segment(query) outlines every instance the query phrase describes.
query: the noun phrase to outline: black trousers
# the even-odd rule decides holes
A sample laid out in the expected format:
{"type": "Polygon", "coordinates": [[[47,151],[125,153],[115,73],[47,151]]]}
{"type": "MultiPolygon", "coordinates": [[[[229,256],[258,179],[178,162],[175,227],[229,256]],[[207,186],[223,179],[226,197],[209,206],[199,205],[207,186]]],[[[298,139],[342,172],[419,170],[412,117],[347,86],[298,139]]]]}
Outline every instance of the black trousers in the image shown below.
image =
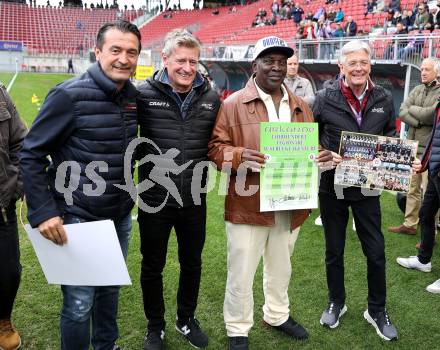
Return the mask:
{"type": "Polygon", "coordinates": [[[138,219],[140,231],[142,260],[141,273],[141,284],[143,295],[144,310],[148,321],[148,330],[157,330],[165,328],[165,321],[164,317],[165,309],[163,294],[163,283],[162,272],[166,262],[167,247],[171,231],[174,226],[178,244],[178,254],[180,265],[180,275],[177,296],[177,316],[181,319],[193,317],[197,304],[201,274],[201,256],[204,245],[206,233],[206,201],[202,199],[202,205],[182,208],[165,207],[157,213],[153,214],[139,211],[138,219]]]}
{"type": "Polygon", "coordinates": [[[421,244],[418,255],[420,262],[427,263],[431,261],[435,239],[435,217],[440,205],[440,179],[437,173],[429,173],[427,187],[419,214],[421,230],[421,244]]]}
{"type": "Polygon", "coordinates": [[[19,247],[19,242],[17,224],[17,220],[15,210],[15,202],[5,209],[7,218],[6,223],[3,215],[0,215],[0,319],[7,319],[11,316],[13,305],[18,289],[20,282],[21,271],[19,247]]]}
{"type": "Polygon", "coordinates": [[[386,294],[384,238],[381,229],[381,212],[379,196],[370,196],[358,201],[341,200],[327,194],[319,194],[321,215],[325,234],[326,246],[326,270],[330,301],[344,305],[346,297],[344,281],[344,254],[346,235],[346,231],[349,215],[348,208],[351,206],[356,226],[357,234],[361,243],[363,252],[367,259],[368,299],[368,310],[373,313],[383,311],[385,307],[386,294]]]}

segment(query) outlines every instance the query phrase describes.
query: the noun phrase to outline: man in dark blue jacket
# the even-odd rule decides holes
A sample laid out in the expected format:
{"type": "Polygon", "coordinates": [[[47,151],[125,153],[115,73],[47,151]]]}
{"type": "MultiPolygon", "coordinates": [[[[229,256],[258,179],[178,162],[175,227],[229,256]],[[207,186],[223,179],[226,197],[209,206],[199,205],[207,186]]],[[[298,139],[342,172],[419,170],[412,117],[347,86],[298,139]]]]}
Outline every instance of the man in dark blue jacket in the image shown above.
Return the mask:
{"type": "MultiPolygon", "coordinates": [[[[326,248],[326,271],[329,294],[328,305],[320,319],[320,324],[331,329],[338,327],[340,317],[347,311],[344,278],[344,251],[349,209],[351,207],[362,248],[367,260],[368,298],[368,308],[364,313],[364,318],[373,325],[380,337],[387,340],[397,340],[397,332],[385,309],[386,297],[385,262],[384,238],[381,229],[381,214],[379,195],[356,187],[350,187],[342,189],[334,184],[335,170],[328,170],[321,175],[319,190],[320,210],[325,234],[326,248]]],[[[339,64],[341,71],[340,78],[326,84],[326,88],[318,92],[313,108],[314,117],[319,126],[320,143],[322,147],[333,152],[335,163],[341,162],[341,157],[337,154],[340,144],[341,132],[346,131],[369,134],[393,136],[395,132],[395,115],[391,94],[371,81],[370,76],[371,68],[370,49],[367,43],[354,39],[343,46],[339,64]]]]}
{"type": "Polygon", "coordinates": [[[197,304],[201,273],[201,256],[206,236],[206,193],[201,193],[201,189],[205,187],[207,179],[207,163],[208,144],[220,103],[217,93],[211,89],[209,82],[200,75],[197,70],[200,53],[200,42],[186,30],[176,29],[166,36],[162,57],[164,68],[139,87],[139,114],[140,136],[147,139],[139,150],[139,179],[140,185],[149,183],[149,189],[140,194],[138,219],[140,232],[142,260],[141,281],[145,314],[148,320],[148,331],[144,343],[144,350],[155,350],[162,349],[165,326],[162,272],[165,265],[168,241],[173,227],[176,233],[179,248],[180,276],[177,297],[177,318],[175,327],[194,347],[201,348],[208,346],[208,337],[202,330],[194,315],[197,304]]]}
{"type": "MultiPolygon", "coordinates": [[[[397,263],[402,266],[411,269],[415,269],[424,272],[431,272],[432,266],[431,261],[433,254],[433,250],[435,242],[436,227],[435,223],[437,213],[440,207],[440,114],[440,102],[436,107],[432,132],[427,144],[425,152],[422,158],[422,168],[419,173],[428,170],[428,183],[419,214],[421,231],[421,243],[417,256],[411,256],[407,258],[397,257],[397,263]]],[[[440,279],[438,279],[425,288],[429,293],[440,294],[440,279]]]]}
{"type": "MultiPolygon", "coordinates": [[[[134,71],[140,51],[140,34],[136,26],[124,21],[104,24],[98,32],[95,51],[97,62],[80,77],[66,81],[50,91],[25,141],[21,155],[21,165],[28,208],[28,218],[32,227],[37,227],[43,236],[57,244],[64,245],[68,240],[63,224],[109,219],[114,221],[123,254],[126,257],[131,229],[131,211],[133,204],[130,194],[116,186],[124,180],[124,153],[128,145],[137,135],[136,101],[137,91],[128,80],[134,71]],[[51,158],[50,164],[46,156],[51,158]]],[[[114,344],[118,337],[118,328],[116,323],[119,286],[103,287],[74,286],[62,285],[63,305],[61,312],[61,350],[88,350],[90,343],[90,331],[92,319],[92,347],[97,350],[113,350],[119,348],[114,344]]]]}

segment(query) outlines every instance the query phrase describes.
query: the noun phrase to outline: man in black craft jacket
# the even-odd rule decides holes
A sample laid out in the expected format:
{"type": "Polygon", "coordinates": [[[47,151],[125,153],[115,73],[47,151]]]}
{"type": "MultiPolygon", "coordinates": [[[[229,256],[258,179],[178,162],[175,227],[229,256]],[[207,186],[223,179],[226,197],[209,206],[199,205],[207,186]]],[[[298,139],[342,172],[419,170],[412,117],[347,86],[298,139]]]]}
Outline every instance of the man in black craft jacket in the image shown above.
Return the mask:
{"type": "Polygon", "coordinates": [[[167,247],[171,229],[175,229],[179,248],[180,276],[177,297],[177,311],[176,330],[185,336],[192,345],[200,349],[208,345],[208,337],[202,330],[194,315],[197,304],[201,273],[201,256],[204,244],[206,231],[206,194],[201,191],[206,185],[208,143],[220,103],[217,93],[211,89],[209,82],[196,71],[200,54],[200,42],[186,30],[177,29],[166,35],[162,57],[164,68],[154,74],[152,78],[139,86],[140,95],[138,104],[140,133],[142,143],[138,150],[140,191],[139,196],[139,212],[138,219],[140,231],[142,260],[141,279],[145,314],[148,321],[148,328],[144,343],[144,350],[162,349],[165,327],[162,273],[166,260],[167,247]]]}

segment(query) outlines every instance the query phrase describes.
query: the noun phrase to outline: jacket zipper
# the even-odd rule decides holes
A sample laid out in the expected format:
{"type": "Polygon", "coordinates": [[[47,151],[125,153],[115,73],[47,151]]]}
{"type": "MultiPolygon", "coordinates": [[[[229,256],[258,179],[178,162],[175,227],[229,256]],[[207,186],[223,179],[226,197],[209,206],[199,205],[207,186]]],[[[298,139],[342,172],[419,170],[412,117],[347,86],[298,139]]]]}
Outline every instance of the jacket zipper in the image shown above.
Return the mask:
{"type": "Polygon", "coordinates": [[[7,215],[6,211],[4,207],[1,207],[2,216],[4,221],[4,223],[7,223],[8,222],[7,215]]]}

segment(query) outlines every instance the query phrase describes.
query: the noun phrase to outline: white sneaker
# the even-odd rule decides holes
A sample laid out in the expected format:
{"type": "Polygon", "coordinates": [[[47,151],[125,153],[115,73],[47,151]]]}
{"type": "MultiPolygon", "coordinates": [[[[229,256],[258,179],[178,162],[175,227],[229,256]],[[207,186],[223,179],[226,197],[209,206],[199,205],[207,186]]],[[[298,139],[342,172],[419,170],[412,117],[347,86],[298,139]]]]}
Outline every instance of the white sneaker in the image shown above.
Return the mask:
{"type": "Polygon", "coordinates": [[[431,268],[432,268],[431,262],[424,264],[420,262],[417,256],[411,256],[408,258],[404,258],[398,257],[396,260],[398,264],[406,268],[420,270],[418,271],[427,272],[431,272],[431,268]]]}
{"type": "Polygon", "coordinates": [[[431,293],[438,294],[440,294],[440,279],[439,279],[434,282],[426,287],[426,290],[431,293]]]}
{"type": "Polygon", "coordinates": [[[318,216],[315,220],[315,225],[320,226],[322,226],[322,221],[320,216],[318,216]]]}

